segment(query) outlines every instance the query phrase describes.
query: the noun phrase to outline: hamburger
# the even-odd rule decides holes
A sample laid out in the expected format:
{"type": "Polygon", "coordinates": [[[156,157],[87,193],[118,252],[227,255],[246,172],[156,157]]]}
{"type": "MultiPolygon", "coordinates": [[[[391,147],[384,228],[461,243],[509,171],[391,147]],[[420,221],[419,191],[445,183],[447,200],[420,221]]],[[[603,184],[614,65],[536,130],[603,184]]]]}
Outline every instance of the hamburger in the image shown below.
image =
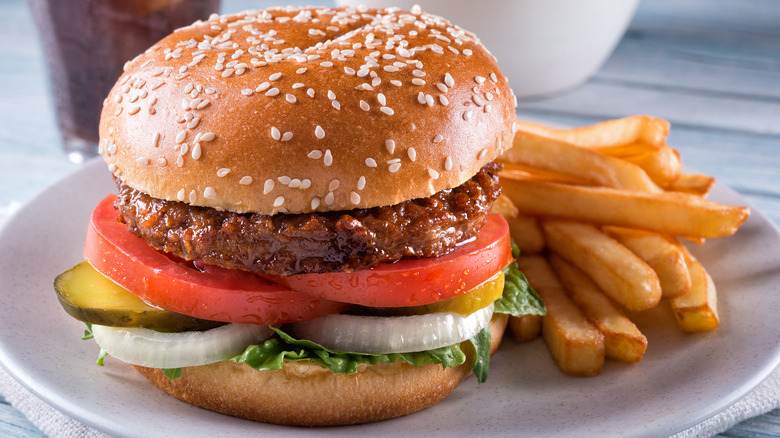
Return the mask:
{"type": "Polygon", "coordinates": [[[413,11],[340,8],[277,8],[208,18],[178,30],[131,61],[105,101],[101,119],[99,151],[117,183],[117,195],[108,195],[93,211],[85,245],[85,261],[54,280],[60,301],[70,314],[87,323],[102,353],[129,363],[159,388],[190,404],[243,418],[288,425],[338,425],[376,421],[416,412],[442,400],[470,373],[485,381],[491,353],[498,347],[508,316],[544,312],[544,307],[514,265],[507,223],[490,209],[500,194],[497,158],[512,141],[516,101],[494,58],[473,35],[439,17],[413,11]]]}

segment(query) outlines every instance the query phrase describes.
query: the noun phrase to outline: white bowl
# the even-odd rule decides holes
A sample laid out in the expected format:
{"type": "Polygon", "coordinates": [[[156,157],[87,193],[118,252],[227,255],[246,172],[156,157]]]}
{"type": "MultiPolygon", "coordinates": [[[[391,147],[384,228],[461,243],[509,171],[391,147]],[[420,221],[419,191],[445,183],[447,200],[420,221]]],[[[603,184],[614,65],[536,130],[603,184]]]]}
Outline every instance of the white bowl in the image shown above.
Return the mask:
{"type": "Polygon", "coordinates": [[[483,43],[497,58],[500,66],[518,98],[533,97],[564,90],[583,83],[602,66],[620,40],[634,14],[638,0],[484,0],[478,1],[452,0],[335,0],[338,5],[363,6],[380,8],[396,6],[406,10],[418,3],[424,12],[442,16],[459,26],[475,33],[483,43]]]}

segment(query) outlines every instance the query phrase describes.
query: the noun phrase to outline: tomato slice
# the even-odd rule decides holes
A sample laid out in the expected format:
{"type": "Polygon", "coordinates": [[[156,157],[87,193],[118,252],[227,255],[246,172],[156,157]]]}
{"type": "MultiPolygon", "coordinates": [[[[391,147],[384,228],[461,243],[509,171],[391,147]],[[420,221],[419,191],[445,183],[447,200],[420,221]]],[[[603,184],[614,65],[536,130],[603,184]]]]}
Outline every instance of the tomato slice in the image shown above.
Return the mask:
{"type": "Polygon", "coordinates": [[[352,306],[348,304],[327,300],[291,290],[287,287],[264,279],[252,273],[213,266],[200,266],[198,270],[190,263],[180,263],[153,249],[141,239],[128,232],[125,225],[117,221],[117,214],[113,206],[116,196],[110,195],[101,201],[93,212],[86,239],[84,253],[87,260],[97,271],[147,301],[165,309],[199,318],[227,322],[236,322],[258,324],[277,324],[304,320],[346,310],[352,306]]]}
{"type": "Polygon", "coordinates": [[[513,260],[508,225],[501,215],[491,214],[475,239],[460,245],[453,251],[440,257],[416,259],[404,259],[391,264],[382,264],[370,269],[358,270],[350,273],[340,272],[316,274],[300,274],[287,277],[263,276],[269,280],[295,290],[311,294],[324,299],[346,302],[372,307],[400,307],[426,305],[463,294],[478,286],[504,268],[513,260]]]}

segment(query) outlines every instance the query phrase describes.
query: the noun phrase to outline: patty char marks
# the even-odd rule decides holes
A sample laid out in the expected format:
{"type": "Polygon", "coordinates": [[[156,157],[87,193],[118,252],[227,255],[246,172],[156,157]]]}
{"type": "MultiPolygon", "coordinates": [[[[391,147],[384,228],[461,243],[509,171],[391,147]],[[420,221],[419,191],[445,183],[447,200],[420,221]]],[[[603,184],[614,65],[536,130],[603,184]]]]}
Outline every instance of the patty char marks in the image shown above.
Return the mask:
{"type": "Polygon", "coordinates": [[[209,264],[261,273],[284,276],[302,273],[317,273],[333,271],[350,271],[399,260],[406,257],[432,257],[442,255],[453,249],[458,242],[473,237],[482,226],[501,190],[498,180],[499,164],[489,163],[472,178],[456,188],[440,191],[430,197],[410,200],[389,206],[319,213],[266,215],[253,213],[240,214],[203,207],[194,207],[182,202],[160,200],[133,189],[118,180],[119,198],[115,205],[119,212],[119,220],[127,224],[129,230],[158,250],[189,260],[202,260],[209,264]]]}

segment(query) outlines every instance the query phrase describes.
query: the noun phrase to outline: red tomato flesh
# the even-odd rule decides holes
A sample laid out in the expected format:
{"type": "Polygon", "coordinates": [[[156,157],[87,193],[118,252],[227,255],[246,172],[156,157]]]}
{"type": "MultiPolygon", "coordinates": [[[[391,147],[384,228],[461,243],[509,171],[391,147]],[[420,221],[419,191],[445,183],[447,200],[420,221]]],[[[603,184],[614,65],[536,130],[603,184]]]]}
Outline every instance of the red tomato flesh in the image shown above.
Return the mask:
{"type": "Polygon", "coordinates": [[[359,270],[349,273],[342,272],[315,274],[300,274],[287,277],[265,276],[269,280],[298,291],[305,292],[324,299],[346,302],[372,307],[403,307],[429,304],[457,296],[467,292],[478,286],[508,265],[512,260],[510,235],[507,223],[500,215],[491,214],[475,239],[462,244],[448,254],[436,258],[406,259],[390,264],[382,264],[370,269],[359,270]]]}
{"type": "Polygon", "coordinates": [[[270,276],[200,264],[195,268],[191,262],[182,263],[157,251],[128,231],[125,225],[117,221],[117,214],[113,206],[116,196],[110,195],[99,203],[93,213],[85,245],[85,256],[95,269],[118,284],[153,304],[172,311],[210,320],[262,324],[277,324],[303,320],[346,310],[354,304],[373,307],[402,307],[429,304],[457,296],[473,289],[512,262],[508,225],[500,215],[490,215],[476,238],[460,245],[450,253],[439,257],[423,259],[407,259],[358,271],[317,274],[302,274],[286,277],[270,276]]]}
{"type": "Polygon", "coordinates": [[[119,222],[113,204],[116,197],[112,195],[101,201],[93,212],[85,243],[84,257],[96,270],[116,283],[152,304],[176,312],[208,320],[258,324],[278,324],[309,319],[346,310],[352,305],[317,298],[268,281],[252,273],[213,266],[203,266],[201,271],[188,264],[180,263],[153,249],[145,242],[128,231],[125,225],[119,222]]]}

